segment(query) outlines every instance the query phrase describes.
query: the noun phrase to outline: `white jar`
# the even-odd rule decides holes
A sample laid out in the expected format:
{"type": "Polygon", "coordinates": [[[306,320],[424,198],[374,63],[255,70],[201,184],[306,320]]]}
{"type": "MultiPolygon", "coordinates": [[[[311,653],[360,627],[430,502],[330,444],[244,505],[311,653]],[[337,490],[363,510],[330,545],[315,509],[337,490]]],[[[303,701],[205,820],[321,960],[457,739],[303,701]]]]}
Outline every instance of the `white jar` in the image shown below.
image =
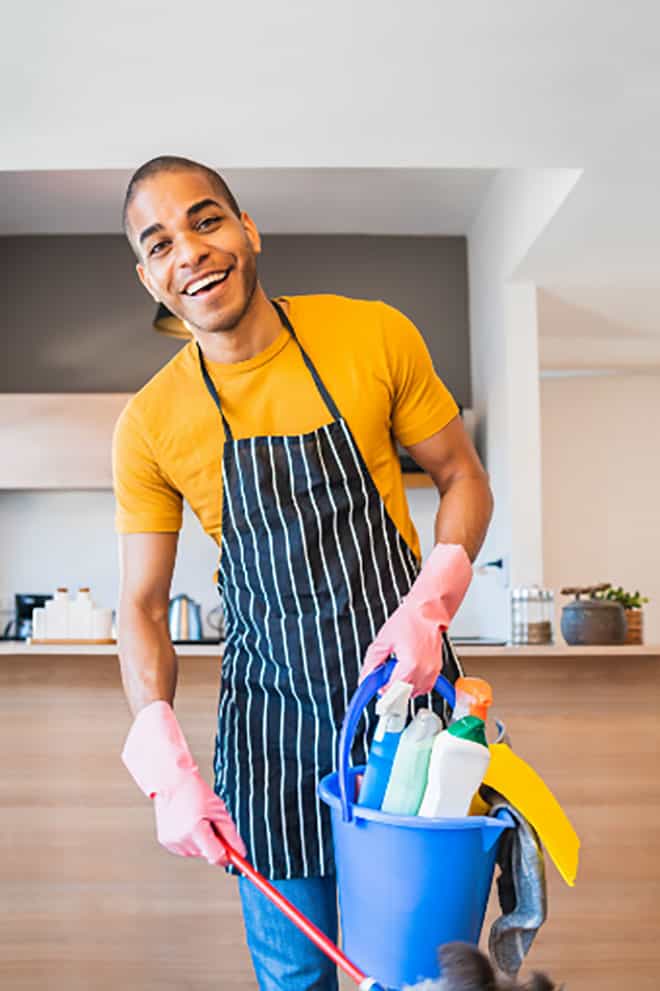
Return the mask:
{"type": "Polygon", "coordinates": [[[91,598],[90,589],[87,587],[81,587],[78,592],[76,599],[71,602],[69,606],[69,638],[77,640],[84,640],[93,638],[92,627],[93,603],[91,598]]]}
{"type": "Polygon", "coordinates": [[[43,607],[35,607],[32,612],[32,640],[38,640],[45,639],[47,635],[46,620],[46,609],[43,607]]]}
{"type": "Polygon", "coordinates": [[[59,587],[55,592],[53,599],[47,601],[45,606],[46,616],[46,639],[64,639],[68,638],[69,615],[68,617],[70,601],[67,587],[59,587]]]}
{"type": "Polygon", "coordinates": [[[94,607],[92,615],[92,638],[100,640],[112,639],[112,624],[113,616],[112,609],[108,608],[94,607]]]}

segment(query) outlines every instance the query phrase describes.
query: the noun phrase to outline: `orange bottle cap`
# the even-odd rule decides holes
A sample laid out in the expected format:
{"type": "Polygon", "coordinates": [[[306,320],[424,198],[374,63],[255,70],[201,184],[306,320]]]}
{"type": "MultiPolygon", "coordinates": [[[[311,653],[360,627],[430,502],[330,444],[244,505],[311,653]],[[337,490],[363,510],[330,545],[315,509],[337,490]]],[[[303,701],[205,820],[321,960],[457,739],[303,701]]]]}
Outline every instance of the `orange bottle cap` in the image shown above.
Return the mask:
{"type": "Polygon", "coordinates": [[[487,717],[487,711],[493,700],[492,688],[489,683],[480,678],[472,677],[459,677],[455,683],[455,688],[456,692],[469,697],[469,713],[485,721],[487,717]]]}

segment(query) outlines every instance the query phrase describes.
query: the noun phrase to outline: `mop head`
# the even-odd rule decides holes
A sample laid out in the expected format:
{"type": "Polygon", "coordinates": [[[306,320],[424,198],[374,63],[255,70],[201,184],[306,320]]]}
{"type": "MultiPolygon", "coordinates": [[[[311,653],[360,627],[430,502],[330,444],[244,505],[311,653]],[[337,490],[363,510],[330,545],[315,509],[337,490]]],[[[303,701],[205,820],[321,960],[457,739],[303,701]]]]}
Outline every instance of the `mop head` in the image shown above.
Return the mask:
{"type": "Polygon", "coordinates": [[[471,944],[454,942],[440,948],[439,954],[443,977],[437,980],[428,980],[416,985],[407,987],[404,991],[561,991],[551,980],[544,975],[535,972],[525,983],[518,983],[508,978],[497,977],[487,957],[471,944]]]}

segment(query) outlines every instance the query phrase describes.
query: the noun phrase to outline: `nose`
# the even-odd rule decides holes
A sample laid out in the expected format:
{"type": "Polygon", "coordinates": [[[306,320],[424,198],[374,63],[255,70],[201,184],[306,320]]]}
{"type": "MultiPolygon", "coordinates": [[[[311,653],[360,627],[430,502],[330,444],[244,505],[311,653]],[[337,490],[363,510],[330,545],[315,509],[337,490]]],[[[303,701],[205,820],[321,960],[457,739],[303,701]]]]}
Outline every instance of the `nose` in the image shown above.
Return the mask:
{"type": "Polygon", "coordinates": [[[180,268],[194,270],[200,266],[208,256],[208,248],[200,237],[193,231],[181,232],[177,240],[176,246],[177,252],[177,261],[180,268]]]}

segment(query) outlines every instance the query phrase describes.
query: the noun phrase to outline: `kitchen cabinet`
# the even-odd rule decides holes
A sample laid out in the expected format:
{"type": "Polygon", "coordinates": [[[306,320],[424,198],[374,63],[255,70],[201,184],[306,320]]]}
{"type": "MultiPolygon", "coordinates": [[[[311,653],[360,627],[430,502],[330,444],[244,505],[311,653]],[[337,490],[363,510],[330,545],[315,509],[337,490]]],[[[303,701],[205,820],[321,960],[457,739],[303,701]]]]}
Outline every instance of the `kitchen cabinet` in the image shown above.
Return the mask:
{"type": "MultiPolygon", "coordinates": [[[[118,987],[242,991],[254,987],[242,926],[235,879],[204,863],[171,856],[156,843],[152,809],[121,765],[119,753],[131,720],[121,687],[115,649],[5,647],[0,650],[0,748],[13,756],[0,769],[0,787],[4,794],[0,857],[3,893],[12,908],[5,921],[0,986],[68,991],[74,987],[110,991],[118,987]],[[48,826],[38,834],[29,825],[43,822],[48,826]]],[[[498,716],[504,719],[516,750],[534,765],[560,797],[584,844],[575,888],[568,889],[548,864],[549,918],[534,943],[527,968],[543,969],[579,991],[611,991],[629,985],[639,991],[655,991],[660,963],[659,927],[660,855],[657,711],[660,704],[659,648],[527,648],[493,647],[460,649],[470,673],[483,675],[492,683],[498,716]],[[617,670],[625,670],[625,687],[633,706],[622,705],[617,670]]],[[[177,712],[204,776],[211,777],[219,671],[218,654],[206,646],[181,647],[177,712]]],[[[499,911],[492,899],[484,932],[499,911]]]]}
{"type": "Polygon", "coordinates": [[[130,397],[128,393],[99,393],[95,394],[0,394],[0,489],[107,489],[112,486],[111,447],[113,429],[119,415],[130,397]]]}

